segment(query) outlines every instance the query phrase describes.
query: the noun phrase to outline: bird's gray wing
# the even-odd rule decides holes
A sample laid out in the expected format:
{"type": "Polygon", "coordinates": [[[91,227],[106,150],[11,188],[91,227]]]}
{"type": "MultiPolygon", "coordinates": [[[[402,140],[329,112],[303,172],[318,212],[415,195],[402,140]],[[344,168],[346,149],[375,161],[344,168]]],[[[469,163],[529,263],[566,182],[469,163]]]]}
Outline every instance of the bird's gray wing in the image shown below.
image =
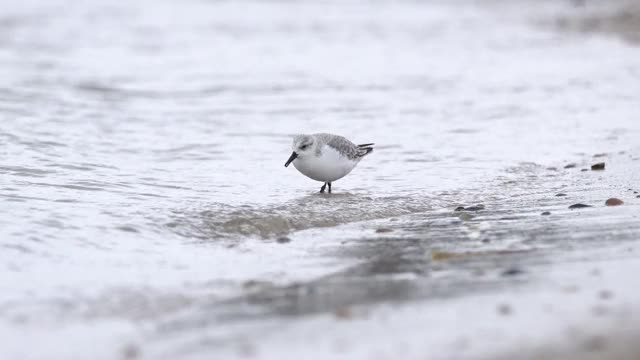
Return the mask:
{"type": "Polygon", "coordinates": [[[322,140],[326,145],[331,147],[337,151],[342,155],[350,159],[356,159],[364,156],[373,151],[372,144],[364,144],[361,146],[356,145],[352,142],[345,138],[341,136],[328,134],[317,134],[316,136],[322,140]]]}

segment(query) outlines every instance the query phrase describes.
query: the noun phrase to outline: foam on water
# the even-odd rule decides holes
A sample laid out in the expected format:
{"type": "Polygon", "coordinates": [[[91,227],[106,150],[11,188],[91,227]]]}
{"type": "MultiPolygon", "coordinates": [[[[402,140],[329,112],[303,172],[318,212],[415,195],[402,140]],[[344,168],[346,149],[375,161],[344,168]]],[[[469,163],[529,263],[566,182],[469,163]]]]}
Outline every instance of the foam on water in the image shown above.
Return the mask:
{"type": "Polygon", "coordinates": [[[196,237],[206,240],[214,240],[220,238],[236,238],[240,236],[257,236],[265,238],[287,234],[293,231],[317,227],[330,227],[355,222],[399,216],[445,207],[446,202],[436,197],[420,196],[413,197],[405,196],[373,197],[360,194],[339,193],[322,195],[318,194],[308,195],[281,204],[256,206],[248,205],[236,207],[221,205],[212,206],[217,209],[192,213],[185,211],[175,211],[182,216],[166,225],[170,228],[185,237],[196,237]]]}

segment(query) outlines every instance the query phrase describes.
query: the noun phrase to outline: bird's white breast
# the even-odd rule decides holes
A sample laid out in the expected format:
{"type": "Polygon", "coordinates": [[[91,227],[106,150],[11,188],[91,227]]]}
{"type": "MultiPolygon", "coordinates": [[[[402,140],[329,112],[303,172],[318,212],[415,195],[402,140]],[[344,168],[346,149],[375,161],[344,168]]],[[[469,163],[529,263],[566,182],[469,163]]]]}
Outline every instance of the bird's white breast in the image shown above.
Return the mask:
{"type": "Polygon", "coordinates": [[[312,179],[323,182],[331,182],[339,179],[351,172],[358,162],[358,160],[350,160],[331,147],[325,145],[321,150],[321,156],[311,155],[297,158],[293,163],[294,167],[303,174],[312,179]]]}

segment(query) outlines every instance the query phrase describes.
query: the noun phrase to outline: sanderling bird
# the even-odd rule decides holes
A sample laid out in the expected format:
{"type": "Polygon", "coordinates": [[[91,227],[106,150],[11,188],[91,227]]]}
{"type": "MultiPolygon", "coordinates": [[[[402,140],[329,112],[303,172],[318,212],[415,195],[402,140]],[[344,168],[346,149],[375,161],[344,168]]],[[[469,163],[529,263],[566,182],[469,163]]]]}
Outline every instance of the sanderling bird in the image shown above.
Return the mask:
{"type": "Polygon", "coordinates": [[[323,133],[318,134],[304,135],[298,135],[293,138],[293,152],[284,165],[286,167],[292,163],[297,170],[308,177],[314,180],[324,182],[319,192],[323,193],[328,184],[328,192],[331,193],[332,182],[344,177],[352,171],[362,158],[373,151],[373,143],[356,145],[347,139],[341,136],[323,133]]]}

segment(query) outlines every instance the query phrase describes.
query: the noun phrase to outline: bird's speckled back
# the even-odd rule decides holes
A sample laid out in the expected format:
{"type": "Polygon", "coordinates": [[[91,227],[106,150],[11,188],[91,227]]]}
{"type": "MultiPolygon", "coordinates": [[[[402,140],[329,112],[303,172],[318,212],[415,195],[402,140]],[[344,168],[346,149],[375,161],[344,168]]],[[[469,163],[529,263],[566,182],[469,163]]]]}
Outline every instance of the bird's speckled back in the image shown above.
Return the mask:
{"type": "Polygon", "coordinates": [[[314,138],[318,141],[318,145],[316,148],[318,153],[322,152],[321,151],[322,145],[327,145],[335,149],[341,154],[351,160],[361,157],[367,154],[368,152],[358,148],[358,146],[344,137],[342,136],[325,133],[319,133],[317,134],[313,134],[314,138]]]}

